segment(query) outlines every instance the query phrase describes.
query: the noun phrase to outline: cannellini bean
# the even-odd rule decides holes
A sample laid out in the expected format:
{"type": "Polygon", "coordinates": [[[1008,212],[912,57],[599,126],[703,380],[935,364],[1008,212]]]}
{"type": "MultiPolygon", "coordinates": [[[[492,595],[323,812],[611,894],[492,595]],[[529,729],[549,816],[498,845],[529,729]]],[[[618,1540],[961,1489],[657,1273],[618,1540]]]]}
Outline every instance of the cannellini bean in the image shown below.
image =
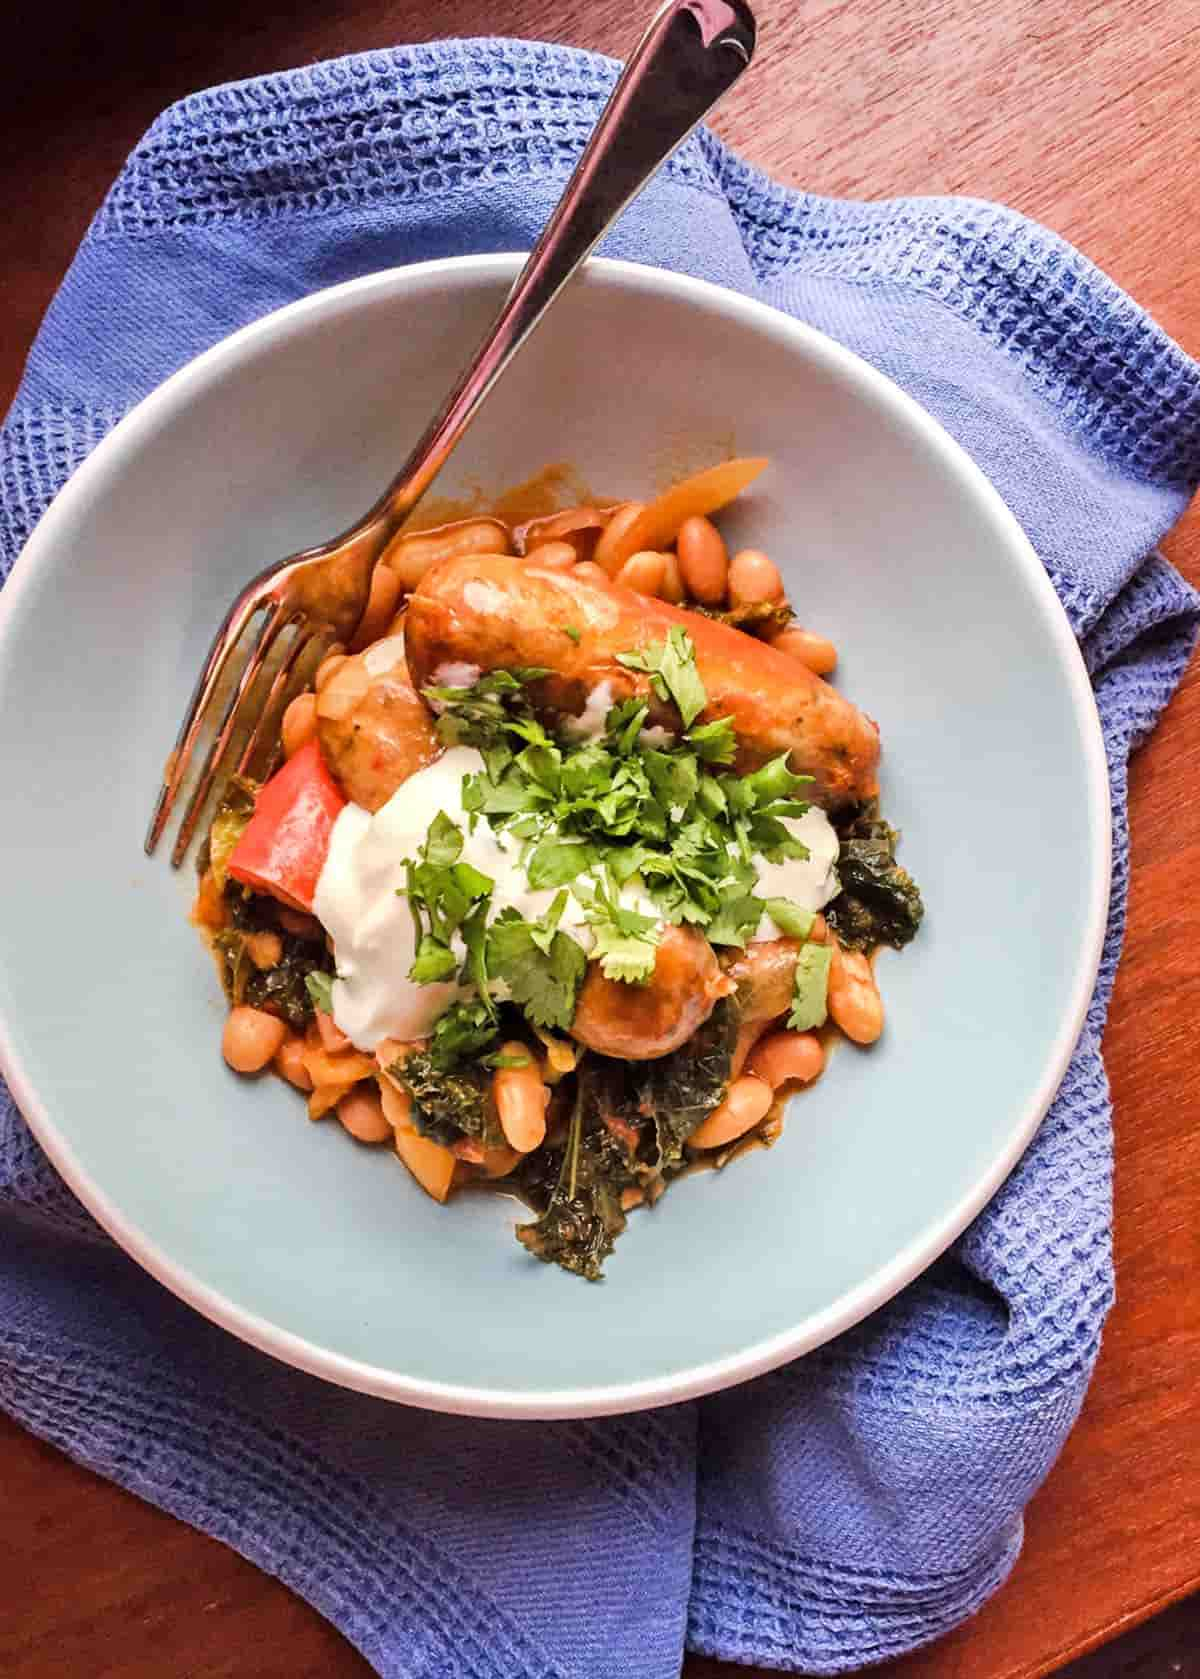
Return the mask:
{"type": "Polygon", "coordinates": [[[665,552],[663,555],[664,565],[663,583],[659,592],[662,599],[672,604],[680,604],[685,598],[685,589],[677,556],[670,552],[665,552]]]}
{"type": "Polygon", "coordinates": [[[402,592],[402,582],[397,572],[387,565],[378,563],[372,575],[368,601],[349,647],[351,652],[361,651],[383,636],[394,614],[402,592]]]}
{"type": "Polygon", "coordinates": [[[592,559],[604,572],[606,576],[614,576],[625,555],[620,549],[625,534],[644,510],[641,502],[627,502],[618,507],[609,520],[596,545],[592,559]]]}
{"type": "Polygon", "coordinates": [[[523,1154],[529,1153],[544,1141],[546,1132],[546,1091],[536,1059],[522,1042],[512,1041],[501,1045],[500,1055],[506,1059],[524,1058],[524,1065],[497,1067],[493,1075],[492,1091],[501,1127],[510,1146],[523,1154]]]}
{"type": "Polygon", "coordinates": [[[765,553],[752,549],[744,549],[735,554],[730,563],[728,578],[728,594],[731,605],[736,606],[781,600],[783,596],[783,583],[778,569],[765,553]]]}
{"type": "Polygon", "coordinates": [[[752,1051],[757,1043],[769,1030],[770,1022],[765,1020],[745,1021],[740,1025],[731,1058],[730,1069],[730,1080],[736,1079],[742,1071],[752,1051]]]}
{"type": "Polygon", "coordinates": [[[314,675],[314,688],[318,694],[326,683],[339,668],[346,663],[347,655],[340,648],[336,651],[331,651],[318,666],[314,675]]]}
{"type": "Polygon", "coordinates": [[[337,1103],[338,1118],[345,1130],[358,1141],[368,1144],[376,1144],[392,1138],[392,1128],[385,1116],[380,1096],[376,1090],[365,1086],[355,1089],[337,1103]]]}
{"type": "Polygon", "coordinates": [[[304,1038],[294,1035],[287,1038],[276,1053],[273,1063],[276,1071],[288,1082],[298,1089],[306,1093],[311,1092],[313,1085],[304,1062],[305,1046],[304,1038]]]}
{"type": "Polygon", "coordinates": [[[390,568],[399,578],[403,589],[411,592],[433,566],[447,559],[482,553],[507,555],[513,552],[509,529],[502,521],[488,516],[449,523],[428,531],[402,533],[390,543],[379,563],[390,568]]]}
{"type": "Polygon", "coordinates": [[[828,988],[828,1007],[830,1016],[843,1032],[855,1042],[864,1045],[872,1043],[880,1036],[884,1022],[883,1005],[870,963],[862,952],[844,949],[836,939],[832,941],[832,957],[828,988]]]}
{"type": "Polygon", "coordinates": [[[282,960],[283,950],[282,940],[278,934],[268,930],[247,934],[244,943],[245,950],[255,967],[261,971],[275,967],[282,960]]]}
{"type": "Polygon", "coordinates": [[[227,1063],[233,1070],[245,1074],[259,1072],[271,1062],[281,1047],[287,1035],[286,1023],[275,1016],[245,1005],[233,1007],[227,1018],[222,1037],[222,1052],[227,1063]]]}
{"type": "Polygon", "coordinates": [[[825,1059],[824,1047],[815,1033],[786,1030],[772,1031],[759,1041],[746,1061],[746,1072],[763,1080],[774,1091],[787,1082],[811,1083],[823,1070],[825,1059]]]}
{"type": "Polygon", "coordinates": [[[759,1077],[742,1075],[731,1084],[722,1103],[710,1113],[688,1139],[688,1147],[705,1150],[720,1147],[739,1138],[765,1117],[772,1102],[772,1088],[759,1077]]]}
{"type": "Polygon", "coordinates": [[[304,693],[292,700],[284,712],[281,727],[281,737],[285,755],[289,759],[315,736],[317,699],[314,693],[304,693]]]}
{"type": "Polygon", "coordinates": [[[824,677],[832,673],[837,664],[837,649],[831,641],[799,626],[791,626],[770,639],[774,649],[796,660],[817,675],[824,677]]]}
{"type": "Polygon", "coordinates": [[[383,1078],[379,1088],[384,1113],[393,1129],[395,1151],[422,1188],[436,1200],[445,1202],[453,1185],[456,1159],[452,1151],[432,1139],[421,1136],[411,1125],[411,1096],[383,1078]]]}
{"type": "Polygon", "coordinates": [[[446,1201],[454,1184],[456,1160],[452,1152],[434,1140],[423,1136],[411,1129],[394,1129],[394,1144],[397,1154],[420,1185],[432,1198],[442,1203],[446,1201]]]}
{"type": "Polygon", "coordinates": [[[606,551],[606,566],[615,571],[622,560],[640,549],[664,549],[675,543],[682,525],[690,517],[700,515],[707,517],[737,497],[761,472],[768,463],[765,458],[727,460],[677,482],[654,498],[624,531],[621,541],[606,551]]]}
{"type": "Polygon", "coordinates": [[[383,1110],[393,1130],[412,1130],[411,1116],[412,1104],[411,1093],[406,1089],[397,1085],[384,1075],[378,1081],[383,1110]]]}
{"type": "Polygon", "coordinates": [[[514,527],[512,534],[516,552],[531,557],[536,550],[550,543],[563,542],[572,547],[576,560],[591,559],[597,542],[615,510],[613,505],[602,507],[580,506],[563,510],[555,514],[541,516],[514,527]]]}
{"type": "Polygon", "coordinates": [[[375,1073],[375,1063],[373,1058],[360,1052],[343,1050],[332,1054],[320,1045],[305,1044],[305,1067],[316,1090],[326,1086],[351,1086],[375,1073]]]}
{"type": "Polygon", "coordinates": [[[723,602],[728,589],[729,562],[725,543],[716,527],[706,516],[694,515],[684,521],[680,528],[676,546],[681,577],[688,595],[703,604],[715,606],[723,602]]]}
{"type": "Polygon", "coordinates": [[[647,596],[660,596],[665,572],[665,555],[654,551],[640,551],[626,560],[617,573],[615,581],[619,584],[647,596]]]}
{"type": "Polygon", "coordinates": [[[529,556],[529,563],[545,569],[560,571],[570,571],[576,564],[579,557],[575,548],[568,541],[548,541],[536,547],[529,556]]]}
{"type": "Polygon", "coordinates": [[[393,1038],[384,1038],[375,1047],[375,1059],[380,1072],[387,1075],[391,1067],[428,1047],[429,1039],[402,1040],[393,1038]]]}
{"type": "Polygon", "coordinates": [[[498,1145],[484,1150],[479,1165],[482,1175],[488,1179],[497,1179],[509,1175],[522,1158],[520,1152],[508,1145],[498,1145]]]}
{"type": "Polygon", "coordinates": [[[370,675],[360,657],[343,657],[325,678],[317,694],[316,713],[319,718],[340,721],[348,717],[368,694],[371,684],[370,675]]]}

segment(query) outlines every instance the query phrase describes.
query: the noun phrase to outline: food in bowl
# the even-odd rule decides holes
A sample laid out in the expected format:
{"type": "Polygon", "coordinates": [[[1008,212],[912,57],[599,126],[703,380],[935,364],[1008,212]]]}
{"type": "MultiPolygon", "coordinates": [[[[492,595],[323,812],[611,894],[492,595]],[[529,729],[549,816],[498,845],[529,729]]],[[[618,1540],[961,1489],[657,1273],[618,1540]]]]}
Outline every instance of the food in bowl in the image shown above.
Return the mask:
{"type": "Polygon", "coordinates": [[[919,890],[896,860],[896,835],[877,811],[877,725],[826,681],[837,659],[831,643],[795,622],[776,565],[754,549],[732,555],[711,517],[757,479],[765,460],[730,460],[681,482],[653,501],[580,505],[514,525],[489,514],[398,537],[381,559],[353,646],[329,654],[279,720],[280,767],[262,783],[232,778],[202,848],[195,918],[212,944],[231,1006],[223,1034],[225,1060],[240,1074],[273,1070],[306,1094],[312,1119],[334,1114],[360,1144],[390,1144],[422,1188],[439,1202],[472,1183],[508,1187],[533,1210],[516,1235],[533,1256],[595,1280],[633,1208],[654,1203],[675,1176],[779,1135],[782,1094],[821,1075],[833,1034],[870,1045],[884,1026],[872,952],[913,938],[924,913],[919,890]]]}

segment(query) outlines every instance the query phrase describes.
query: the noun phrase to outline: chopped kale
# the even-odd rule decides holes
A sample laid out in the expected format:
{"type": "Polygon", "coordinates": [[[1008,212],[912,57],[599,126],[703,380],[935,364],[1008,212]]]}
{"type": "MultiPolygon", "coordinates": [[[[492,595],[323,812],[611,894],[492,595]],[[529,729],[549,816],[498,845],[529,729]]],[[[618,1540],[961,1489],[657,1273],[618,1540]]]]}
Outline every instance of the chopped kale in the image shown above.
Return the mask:
{"type": "Polygon", "coordinates": [[[753,634],[772,637],[787,628],[793,621],[792,609],[786,602],[770,601],[751,602],[728,608],[710,607],[690,600],[687,610],[753,634]]]}
{"type": "Polygon", "coordinates": [[[684,1142],[724,1097],[729,1081],[732,1054],[737,1034],[737,1009],[731,1000],[722,999],[691,1039],[671,1054],[645,1062],[609,1064],[620,1071],[625,1093],[626,1116],[633,1122],[646,1124],[641,1155],[656,1172],[664,1172],[681,1164],[684,1142]]]}
{"type": "Polygon", "coordinates": [[[622,1190],[637,1182],[627,1143],[605,1127],[598,1110],[587,1100],[587,1082],[581,1073],[574,1104],[562,1141],[539,1151],[528,1159],[520,1184],[523,1193],[540,1216],[516,1228],[517,1239],[533,1256],[594,1282],[602,1277],[603,1264],[627,1222],[621,1203],[622,1190]]]}
{"type": "Polygon", "coordinates": [[[921,893],[911,875],[894,860],[899,834],[879,817],[877,804],[870,802],[841,827],[838,871],[843,891],[825,908],[826,919],[844,946],[865,951],[885,943],[900,949],[914,937],[925,914],[921,893]]]}
{"type": "Polygon", "coordinates": [[[296,1031],[302,1031],[314,1016],[313,999],[307,982],[310,975],[327,969],[330,961],[323,938],[305,938],[280,928],[273,899],[229,882],[222,896],[230,925],[214,936],[213,945],[219,959],[222,980],[227,996],[234,1005],[246,1004],[282,1018],[296,1031]],[[259,931],[273,931],[282,941],[282,957],[274,967],[259,971],[246,952],[246,936],[259,931]]]}
{"type": "Polygon", "coordinates": [[[313,1017],[312,998],[306,983],[308,976],[326,960],[324,951],[307,941],[289,940],[285,937],[284,955],[279,963],[265,970],[254,969],[245,980],[244,1001],[251,1006],[282,1017],[295,1031],[302,1031],[313,1017]]]}
{"type": "Polygon", "coordinates": [[[621,1194],[680,1169],[686,1140],[726,1093],[738,1016],[733,1003],[723,999],[692,1039],[673,1054],[639,1064],[588,1054],[578,1068],[574,1107],[564,1137],[528,1158],[519,1181],[523,1193],[540,1217],[518,1228],[517,1237],[534,1256],[593,1281],[602,1277],[602,1267],[626,1223],[621,1194]]]}
{"type": "Polygon", "coordinates": [[[477,1140],[485,1147],[496,1146],[504,1141],[490,1099],[491,1071],[479,1063],[470,1063],[448,1070],[426,1051],[408,1057],[389,1069],[389,1075],[408,1089],[413,1099],[412,1118],[418,1132],[446,1146],[450,1146],[466,1137],[477,1140]]]}

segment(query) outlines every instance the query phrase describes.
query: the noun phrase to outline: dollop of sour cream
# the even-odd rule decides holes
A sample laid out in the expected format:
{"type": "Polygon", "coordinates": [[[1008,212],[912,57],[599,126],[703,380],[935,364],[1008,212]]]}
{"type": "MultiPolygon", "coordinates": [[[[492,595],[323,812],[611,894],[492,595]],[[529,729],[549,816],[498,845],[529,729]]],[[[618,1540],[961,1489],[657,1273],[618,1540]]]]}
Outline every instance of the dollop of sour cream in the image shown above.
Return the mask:
{"type": "MultiPolygon", "coordinates": [[[[425,1036],[452,1001],[466,993],[454,982],[417,985],[407,977],[415,956],[415,927],[406,896],[406,862],[416,859],[438,812],[444,812],[464,834],[461,858],[493,881],[492,914],[510,907],[532,921],[544,917],[557,895],[556,889],[532,890],[520,865],[520,841],[497,832],[480,816],[472,831],[462,804],[462,779],[483,769],[483,758],[474,748],[456,747],[413,776],[374,814],[350,803],[339,813],[314,898],[314,911],[334,942],[337,971],[332,990],[334,1020],[358,1048],[370,1052],[386,1037],[408,1040],[425,1036]]],[[[759,895],[781,897],[807,909],[818,910],[837,892],[837,837],[823,812],[813,806],[801,819],[787,819],[788,828],[809,848],[810,858],[771,864],[759,858],[759,895]]],[[[594,941],[583,907],[569,894],[558,928],[590,950],[594,941]]],[[[621,888],[620,903],[643,914],[657,914],[636,879],[621,888]]],[[[779,937],[779,930],[765,914],[754,936],[758,939],[779,937]]]]}
{"type": "MultiPolygon", "coordinates": [[[[519,864],[520,842],[495,831],[480,817],[471,831],[462,803],[462,779],[483,769],[483,758],[474,748],[456,747],[413,776],[373,815],[351,803],[339,813],[314,897],[314,911],[334,941],[337,972],[332,991],[334,1021],[360,1049],[371,1051],[387,1036],[407,1040],[427,1035],[440,1014],[463,992],[455,983],[416,984],[407,977],[415,956],[415,927],[406,896],[398,895],[406,885],[406,861],[416,859],[437,814],[443,811],[464,834],[461,858],[493,881],[492,914],[511,907],[530,920],[541,919],[552,906],[557,890],[532,890],[519,864]]],[[[595,941],[581,905],[569,894],[558,926],[589,950],[595,941]]],[[[622,905],[653,915],[651,902],[632,882],[620,894],[622,905]]]]}
{"type": "MultiPolygon", "coordinates": [[[[838,836],[825,812],[814,805],[800,818],[784,818],[784,823],[792,835],[807,847],[809,854],[807,859],[789,858],[779,862],[770,862],[761,857],[756,858],[757,881],[756,894],[765,899],[786,899],[803,909],[818,912],[839,892],[840,886],[835,867],[839,849],[838,836]]],[[[781,937],[781,930],[768,914],[764,914],[752,938],[752,942],[781,937]]]]}

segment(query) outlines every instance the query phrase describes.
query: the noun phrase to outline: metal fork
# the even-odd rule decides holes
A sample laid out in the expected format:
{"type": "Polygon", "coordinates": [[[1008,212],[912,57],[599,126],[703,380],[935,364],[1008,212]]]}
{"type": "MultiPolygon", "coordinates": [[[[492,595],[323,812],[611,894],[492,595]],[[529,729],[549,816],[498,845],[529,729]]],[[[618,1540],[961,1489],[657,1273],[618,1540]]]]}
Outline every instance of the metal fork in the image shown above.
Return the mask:
{"type": "Polygon", "coordinates": [[[745,0],[668,0],[657,13],[620,76],[558,204],[502,307],[467,368],[396,478],[360,521],[330,542],[282,559],[259,574],[238,596],[217,631],[167,763],[144,845],[152,854],[170,818],[201,735],[219,710],[218,693],[238,643],[258,620],[185,810],[171,858],[176,867],[185,857],[213,785],[235,741],[245,737],[237,767],[243,773],[263,744],[266,719],[277,714],[296,672],[335,643],[349,643],[366,607],[373,570],[388,543],[429,487],[498,379],[568,280],[619,214],[747,67],[754,51],[756,24],[745,0]],[[279,660],[269,678],[265,674],[273,655],[279,660]]]}

